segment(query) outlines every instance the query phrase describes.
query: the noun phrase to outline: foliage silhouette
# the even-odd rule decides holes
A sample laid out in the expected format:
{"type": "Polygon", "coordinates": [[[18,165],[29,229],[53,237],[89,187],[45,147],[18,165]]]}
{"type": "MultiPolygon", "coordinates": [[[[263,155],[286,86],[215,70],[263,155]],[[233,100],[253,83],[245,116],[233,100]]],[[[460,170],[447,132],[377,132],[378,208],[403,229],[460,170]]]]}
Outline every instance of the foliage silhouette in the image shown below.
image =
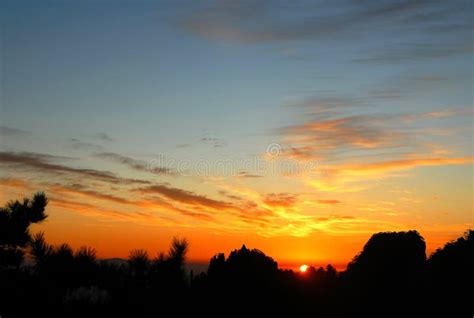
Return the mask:
{"type": "Polygon", "coordinates": [[[474,308],[472,300],[473,296],[470,288],[474,283],[474,276],[473,272],[474,264],[474,230],[467,230],[463,236],[451,242],[446,243],[444,247],[436,250],[427,261],[427,285],[428,297],[434,302],[438,304],[437,309],[437,315],[441,312],[452,315],[457,314],[460,316],[467,313],[471,314],[474,312],[474,308]]]}
{"type": "Polygon", "coordinates": [[[146,250],[140,249],[135,249],[130,251],[130,254],[128,260],[128,264],[129,264],[132,275],[141,275],[145,274],[148,269],[150,262],[149,258],[148,253],[146,250]]]}
{"type": "MultiPolygon", "coordinates": [[[[394,299],[412,308],[412,312],[420,309],[417,297],[423,292],[424,269],[426,258],[424,240],[416,230],[406,232],[386,232],[374,234],[364,246],[362,252],[351,261],[342,277],[342,287],[346,288],[345,293],[341,293],[346,303],[364,308],[365,315],[369,312],[373,314],[392,305],[394,299]]],[[[392,310],[396,312],[405,310],[405,306],[398,306],[392,310]]]]}
{"type": "Polygon", "coordinates": [[[10,266],[14,267],[18,267],[23,259],[24,250],[31,239],[29,227],[32,223],[40,223],[46,219],[45,208],[47,204],[46,196],[41,192],[34,194],[32,199],[24,198],[22,202],[18,201],[12,201],[8,203],[2,208],[0,208],[0,267],[10,266]]]}
{"type": "Polygon", "coordinates": [[[44,208],[47,202],[45,194],[36,194],[32,200],[9,203],[1,211],[1,227],[2,266],[0,270],[0,317],[62,316],[75,317],[93,316],[134,317],[153,317],[166,314],[178,316],[183,315],[273,315],[332,317],[393,315],[446,316],[471,316],[474,311],[471,291],[465,288],[473,283],[474,232],[470,229],[459,239],[449,242],[426,259],[425,241],[417,231],[375,233],[342,273],[330,265],[317,268],[310,266],[304,274],[281,269],[273,259],[257,249],[250,249],[244,246],[231,252],[226,259],[225,253],[218,253],[210,259],[207,272],[188,276],[186,272],[186,258],[189,248],[188,240],[174,238],[167,252],[160,252],[155,259],[150,259],[148,252],[140,249],[131,250],[128,260],[120,262],[98,260],[96,250],[90,247],[83,246],[75,250],[66,243],[55,246],[48,244],[43,231],[31,236],[27,228],[31,223],[40,222],[46,218],[44,208]],[[26,250],[30,253],[31,265],[18,266],[26,250]],[[4,251],[19,251],[19,260],[8,260],[4,251]]]}

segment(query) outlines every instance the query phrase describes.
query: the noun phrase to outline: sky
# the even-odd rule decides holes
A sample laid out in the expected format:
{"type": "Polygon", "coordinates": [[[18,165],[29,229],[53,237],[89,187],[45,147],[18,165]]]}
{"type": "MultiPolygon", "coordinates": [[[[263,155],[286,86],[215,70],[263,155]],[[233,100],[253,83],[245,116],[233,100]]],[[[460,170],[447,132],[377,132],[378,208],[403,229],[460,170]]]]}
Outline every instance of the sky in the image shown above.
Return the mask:
{"type": "Polygon", "coordinates": [[[190,261],[205,262],[217,252],[228,252],[245,244],[273,257],[281,264],[347,264],[374,232],[417,229],[426,240],[428,254],[473,226],[473,5],[471,1],[111,1],[3,1],[0,5],[0,204],[30,196],[37,191],[44,191],[49,199],[47,222],[33,226],[33,232],[43,231],[51,243],[67,242],[74,247],[85,245],[96,247],[99,257],[126,257],[132,248],[145,248],[152,256],[166,249],[174,236],[187,238],[190,243],[190,261]]]}

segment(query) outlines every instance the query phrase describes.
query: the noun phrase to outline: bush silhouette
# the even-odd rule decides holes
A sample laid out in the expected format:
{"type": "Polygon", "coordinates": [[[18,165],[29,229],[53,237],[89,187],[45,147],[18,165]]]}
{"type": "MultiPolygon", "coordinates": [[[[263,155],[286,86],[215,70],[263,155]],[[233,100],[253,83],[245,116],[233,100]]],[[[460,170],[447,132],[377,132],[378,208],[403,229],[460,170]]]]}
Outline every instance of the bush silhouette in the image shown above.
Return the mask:
{"type": "Polygon", "coordinates": [[[23,259],[25,248],[31,239],[29,227],[32,223],[40,223],[46,219],[45,208],[47,204],[46,196],[41,192],[34,194],[32,199],[24,198],[22,202],[18,201],[12,201],[8,203],[2,208],[0,208],[0,267],[18,267],[23,259]]]}
{"type": "Polygon", "coordinates": [[[142,249],[133,249],[135,250],[131,250],[128,258],[128,262],[130,269],[132,275],[136,276],[140,275],[144,275],[148,269],[150,261],[149,259],[148,252],[142,249]]]}

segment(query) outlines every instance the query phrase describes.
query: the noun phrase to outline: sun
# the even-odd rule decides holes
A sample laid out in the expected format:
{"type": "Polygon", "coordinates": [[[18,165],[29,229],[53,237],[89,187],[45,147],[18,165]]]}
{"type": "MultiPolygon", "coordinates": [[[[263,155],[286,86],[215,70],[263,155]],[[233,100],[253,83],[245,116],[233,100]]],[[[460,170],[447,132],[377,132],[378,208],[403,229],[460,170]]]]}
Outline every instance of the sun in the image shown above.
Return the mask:
{"type": "Polygon", "coordinates": [[[302,273],[306,272],[309,267],[308,265],[304,264],[302,265],[301,265],[299,269],[301,273],[302,271],[302,273]]]}

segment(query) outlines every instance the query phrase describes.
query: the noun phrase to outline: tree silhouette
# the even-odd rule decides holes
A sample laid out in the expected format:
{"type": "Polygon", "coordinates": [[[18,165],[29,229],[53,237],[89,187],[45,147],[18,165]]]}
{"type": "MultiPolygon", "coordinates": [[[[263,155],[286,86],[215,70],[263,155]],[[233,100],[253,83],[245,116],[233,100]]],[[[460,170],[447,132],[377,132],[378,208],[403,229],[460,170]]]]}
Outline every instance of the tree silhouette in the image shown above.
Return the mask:
{"type": "Polygon", "coordinates": [[[167,261],[171,263],[178,268],[183,269],[184,267],[185,259],[189,249],[189,244],[187,240],[185,239],[180,239],[175,237],[172,242],[168,253],[168,257],[167,261]]]}
{"type": "Polygon", "coordinates": [[[474,285],[474,274],[472,269],[474,268],[474,230],[467,230],[463,236],[451,242],[446,243],[444,247],[436,250],[427,261],[428,273],[428,289],[429,297],[438,304],[437,309],[438,313],[443,311],[447,314],[452,314],[456,313],[460,316],[470,316],[474,311],[474,307],[472,304],[472,295],[466,287],[474,285]]]}
{"type": "Polygon", "coordinates": [[[29,230],[29,226],[33,223],[40,223],[46,219],[45,208],[47,204],[47,197],[41,192],[34,194],[32,199],[24,198],[22,202],[18,201],[14,201],[7,203],[4,208],[0,208],[0,266],[9,266],[18,267],[23,259],[24,250],[31,238],[29,230]]]}
{"type": "Polygon", "coordinates": [[[426,257],[424,240],[416,230],[406,232],[385,232],[374,234],[364,246],[362,252],[349,263],[346,271],[343,276],[346,284],[350,291],[346,302],[375,312],[383,308],[393,306],[395,311],[411,306],[413,311],[421,308],[418,301],[418,296],[423,292],[424,270],[426,257]],[[403,303],[403,306],[395,306],[395,301],[403,303]]]}
{"type": "Polygon", "coordinates": [[[90,264],[95,262],[96,260],[96,250],[93,248],[85,246],[81,246],[75,253],[74,258],[75,256],[75,261],[80,264],[90,264]]]}
{"type": "Polygon", "coordinates": [[[30,249],[30,253],[36,264],[36,267],[40,267],[44,265],[50,258],[54,251],[54,248],[46,242],[43,231],[35,234],[31,240],[29,244],[30,249]]]}
{"type": "Polygon", "coordinates": [[[175,237],[172,241],[171,245],[167,254],[159,253],[157,258],[153,262],[151,279],[154,286],[158,287],[160,294],[165,290],[169,293],[177,293],[181,291],[185,288],[187,282],[186,281],[185,264],[186,256],[189,250],[189,242],[185,239],[180,239],[175,237]]]}
{"type": "Polygon", "coordinates": [[[132,251],[131,249],[128,259],[128,264],[129,264],[132,275],[143,275],[147,270],[149,266],[150,261],[149,258],[148,253],[146,250],[140,249],[133,249],[132,251]]]}

